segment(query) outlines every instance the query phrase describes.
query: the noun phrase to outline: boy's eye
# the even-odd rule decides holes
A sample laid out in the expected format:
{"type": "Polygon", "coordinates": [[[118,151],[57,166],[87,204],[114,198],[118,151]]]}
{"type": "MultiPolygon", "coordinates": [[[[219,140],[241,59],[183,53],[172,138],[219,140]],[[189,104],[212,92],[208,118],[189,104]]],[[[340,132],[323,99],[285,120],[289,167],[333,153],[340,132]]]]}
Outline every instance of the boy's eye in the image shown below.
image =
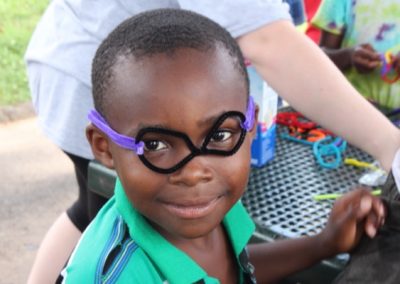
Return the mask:
{"type": "Polygon", "coordinates": [[[146,141],[144,142],[145,146],[145,150],[148,151],[160,151],[167,148],[166,144],[160,141],[156,140],[149,140],[151,141],[146,141]]]}
{"type": "Polygon", "coordinates": [[[218,130],[220,131],[216,131],[212,136],[210,141],[213,142],[222,142],[227,140],[232,137],[232,133],[228,131],[224,130],[218,130]]]}

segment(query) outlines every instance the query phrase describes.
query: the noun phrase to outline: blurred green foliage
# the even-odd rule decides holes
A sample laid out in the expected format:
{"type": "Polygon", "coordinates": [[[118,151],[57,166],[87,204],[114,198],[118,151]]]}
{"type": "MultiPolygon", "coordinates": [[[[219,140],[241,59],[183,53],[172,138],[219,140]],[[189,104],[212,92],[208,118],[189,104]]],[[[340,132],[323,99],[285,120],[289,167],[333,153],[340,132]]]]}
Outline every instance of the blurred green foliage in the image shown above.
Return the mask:
{"type": "Polygon", "coordinates": [[[11,105],[30,100],[29,91],[26,74],[25,66],[23,58],[26,48],[32,33],[39,19],[49,2],[49,0],[0,0],[0,105],[11,105]]]}

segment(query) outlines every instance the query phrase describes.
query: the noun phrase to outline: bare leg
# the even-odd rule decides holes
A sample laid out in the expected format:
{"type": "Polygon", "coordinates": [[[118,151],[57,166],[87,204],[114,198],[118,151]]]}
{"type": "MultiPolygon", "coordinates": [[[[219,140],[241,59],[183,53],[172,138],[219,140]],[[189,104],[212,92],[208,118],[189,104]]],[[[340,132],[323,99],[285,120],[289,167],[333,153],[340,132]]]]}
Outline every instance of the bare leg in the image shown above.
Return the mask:
{"type": "Polygon", "coordinates": [[[28,284],[44,284],[48,283],[54,284],[76,245],[81,235],[81,233],[73,224],[64,211],[58,218],[46,234],[42,242],[38,251],[28,279],[28,284]]]}

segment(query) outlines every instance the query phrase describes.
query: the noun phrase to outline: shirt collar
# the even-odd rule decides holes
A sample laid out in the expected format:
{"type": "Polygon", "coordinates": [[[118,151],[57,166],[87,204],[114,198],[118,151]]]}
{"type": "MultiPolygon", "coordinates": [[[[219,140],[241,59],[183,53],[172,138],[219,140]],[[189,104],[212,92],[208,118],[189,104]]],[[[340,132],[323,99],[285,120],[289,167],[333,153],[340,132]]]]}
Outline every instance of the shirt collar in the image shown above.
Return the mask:
{"type": "MultiPolygon", "coordinates": [[[[153,262],[164,277],[172,283],[193,283],[207,277],[207,273],[193,260],[185,253],[174,246],[158,233],[136,209],[131,204],[125,193],[121,183],[119,179],[116,180],[115,190],[116,206],[128,226],[130,234],[137,244],[143,249],[153,262]]],[[[240,254],[246,246],[255,229],[255,225],[247,213],[240,200],[232,207],[223,220],[223,224],[230,239],[235,254],[238,261],[240,254]]]]}

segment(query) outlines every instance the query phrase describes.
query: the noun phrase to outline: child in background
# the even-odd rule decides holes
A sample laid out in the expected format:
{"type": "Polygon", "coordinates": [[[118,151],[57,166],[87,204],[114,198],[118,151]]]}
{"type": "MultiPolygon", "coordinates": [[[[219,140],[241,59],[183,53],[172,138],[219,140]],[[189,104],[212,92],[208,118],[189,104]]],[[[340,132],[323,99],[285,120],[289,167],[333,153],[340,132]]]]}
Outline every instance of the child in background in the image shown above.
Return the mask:
{"type": "Polygon", "coordinates": [[[322,30],[320,45],[338,68],[342,70],[354,87],[365,97],[384,110],[398,108],[400,107],[400,80],[390,80],[400,76],[400,0],[371,1],[367,0],[350,1],[346,0],[323,0],[311,23],[322,30]],[[386,75],[382,75],[383,60],[388,51],[392,58],[390,59],[393,70],[386,75]]]}
{"type": "Polygon", "coordinates": [[[100,46],[94,58],[92,69],[93,95],[96,109],[88,115],[92,123],[87,129],[87,136],[94,155],[105,166],[115,169],[118,175],[114,196],[102,209],[84,233],[63,274],[66,283],[257,283],[271,283],[326,258],[353,248],[365,230],[372,238],[383,221],[385,213],[382,203],[365,190],[356,190],[345,196],[335,204],[325,230],[316,236],[265,244],[247,245],[255,226],[239,201],[247,185],[250,168],[250,146],[255,133],[257,108],[249,95],[249,84],[243,58],[235,40],[221,27],[207,18],[188,11],[165,9],[142,13],[127,20],[117,27],[100,46]]]}

